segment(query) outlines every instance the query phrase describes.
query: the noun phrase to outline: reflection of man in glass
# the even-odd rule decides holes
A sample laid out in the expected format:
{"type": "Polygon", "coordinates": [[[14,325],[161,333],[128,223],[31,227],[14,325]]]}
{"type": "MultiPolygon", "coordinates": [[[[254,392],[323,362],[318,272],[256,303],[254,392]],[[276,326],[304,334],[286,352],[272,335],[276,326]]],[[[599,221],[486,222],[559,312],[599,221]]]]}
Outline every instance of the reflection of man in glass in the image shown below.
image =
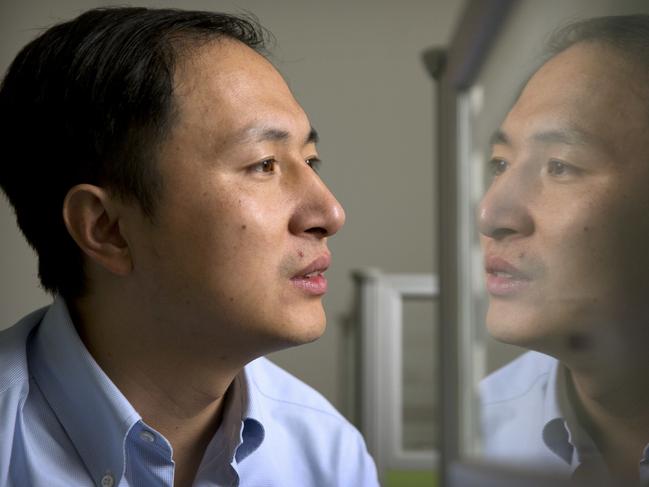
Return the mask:
{"type": "Polygon", "coordinates": [[[494,137],[492,162],[494,177],[478,211],[490,303],[487,318],[488,330],[498,340],[533,350],[482,382],[485,451],[489,457],[521,465],[532,465],[567,473],[649,480],[649,251],[649,15],[590,19],[562,29],[551,42],[553,56],[534,74],[494,137]]]}

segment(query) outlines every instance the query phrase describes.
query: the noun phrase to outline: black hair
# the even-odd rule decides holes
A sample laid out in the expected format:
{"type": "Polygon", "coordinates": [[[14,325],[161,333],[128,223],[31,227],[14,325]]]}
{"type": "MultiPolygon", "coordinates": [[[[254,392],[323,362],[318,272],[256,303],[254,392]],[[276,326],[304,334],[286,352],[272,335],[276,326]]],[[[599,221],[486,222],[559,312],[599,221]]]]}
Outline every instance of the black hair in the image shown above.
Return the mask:
{"type": "Polygon", "coordinates": [[[9,68],[0,89],[0,184],[14,209],[19,227],[38,255],[40,281],[45,290],[69,297],[78,296],[86,290],[81,251],[67,231],[62,216],[63,201],[70,188],[81,183],[101,185],[123,199],[137,202],[145,214],[153,220],[163,182],[156,166],[157,149],[174,119],[173,78],[178,58],[202,43],[225,37],[237,40],[263,54],[269,35],[252,17],[209,12],[137,8],[102,8],[88,11],[76,18],[50,28],[22,49],[9,68]]]}
{"type": "Polygon", "coordinates": [[[578,43],[585,42],[592,42],[604,44],[617,49],[624,55],[635,61],[639,61],[646,66],[649,66],[649,15],[645,14],[595,17],[572,22],[561,27],[552,33],[547,43],[547,58],[552,57],[578,43]]]}

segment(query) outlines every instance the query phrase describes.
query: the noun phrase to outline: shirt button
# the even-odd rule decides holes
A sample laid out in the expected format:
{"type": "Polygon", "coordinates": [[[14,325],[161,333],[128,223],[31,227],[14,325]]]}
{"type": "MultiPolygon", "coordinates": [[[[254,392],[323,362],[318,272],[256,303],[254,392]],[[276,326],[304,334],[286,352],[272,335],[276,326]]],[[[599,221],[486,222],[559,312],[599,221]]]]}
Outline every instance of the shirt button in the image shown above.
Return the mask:
{"type": "Polygon", "coordinates": [[[150,443],[154,443],[155,439],[154,435],[150,432],[145,430],[140,433],[140,439],[144,441],[150,443]]]}
{"type": "Polygon", "coordinates": [[[114,483],[114,479],[112,475],[113,474],[107,473],[102,477],[101,482],[101,487],[113,487],[114,483]]]}

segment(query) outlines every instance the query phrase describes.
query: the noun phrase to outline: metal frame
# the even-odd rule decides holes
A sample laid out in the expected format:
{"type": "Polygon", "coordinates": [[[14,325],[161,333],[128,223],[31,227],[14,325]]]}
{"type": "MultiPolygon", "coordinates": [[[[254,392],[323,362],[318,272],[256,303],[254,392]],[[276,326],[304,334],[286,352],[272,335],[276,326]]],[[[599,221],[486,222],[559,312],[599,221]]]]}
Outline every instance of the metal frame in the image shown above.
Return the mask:
{"type": "Polygon", "coordinates": [[[438,461],[438,452],[433,450],[425,451],[409,451],[403,449],[402,413],[403,409],[402,389],[402,302],[404,298],[436,298],[439,290],[437,276],[430,274],[386,274],[376,269],[365,269],[353,273],[360,291],[362,379],[361,384],[361,396],[362,428],[368,448],[375,460],[379,473],[383,474],[387,469],[428,470],[435,468],[438,461]]]}
{"type": "Polygon", "coordinates": [[[440,478],[443,486],[460,485],[452,474],[454,469],[467,467],[461,455],[474,424],[463,422],[469,392],[460,385],[466,383],[467,365],[471,359],[466,348],[466,342],[471,330],[467,330],[466,294],[471,291],[464,273],[467,269],[466,252],[470,246],[464,224],[467,194],[464,185],[462,148],[465,141],[460,140],[463,104],[462,99],[474,82],[494,40],[517,0],[469,0],[448,49],[432,49],[424,53],[423,60],[430,74],[437,82],[438,93],[439,217],[440,253],[439,257],[440,295],[440,378],[442,392],[441,409],[442,416],[440,478]]]}

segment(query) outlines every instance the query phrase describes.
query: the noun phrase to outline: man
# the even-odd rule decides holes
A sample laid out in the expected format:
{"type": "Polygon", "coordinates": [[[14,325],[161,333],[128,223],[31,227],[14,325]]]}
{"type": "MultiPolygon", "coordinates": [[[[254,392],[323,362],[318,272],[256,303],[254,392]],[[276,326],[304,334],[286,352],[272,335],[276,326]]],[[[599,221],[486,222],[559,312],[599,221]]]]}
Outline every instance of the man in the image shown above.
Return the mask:
{"type": "Polygon", "coordinates": [[[269,352],[318,339],[326,324],[321,299],[327,287],[323,274],[331,262],[326,240],[344,225],[344,211],[318,176],[317,135],[279,73],[262,55],[264,32],[252,21],[217,13],[119,8],[93,10],[47,31],[22,50],[13,63],[0,90],[0,122],[3,152],[0,182],[15,209],[19,226],[38,254],[41,283],[56,296],[52,306],[34,313],[0,335],[0,485],[197,486],[217,485],[278,486],[376,486],[376,471],[359,433],[318,394],[261,357],[269,352]]]}
{"type": "Polygon", "coordinates": [[[611,477],[625,481],[649,482],[649,379],[646,372],[649,361],[649,253],[646,248],[649,229],[649,15],[587,19],[562,29],[554,38],[552,56],[530,79],[493,139],[492,162],[494,178],[479,208],[479,226],[485,258],[487,288],[490,298],[487,320],[489,331],[496,339],[533,350],[484,380],[481,386],[486,455],[495,460],[609,482],[611,477]]]}

